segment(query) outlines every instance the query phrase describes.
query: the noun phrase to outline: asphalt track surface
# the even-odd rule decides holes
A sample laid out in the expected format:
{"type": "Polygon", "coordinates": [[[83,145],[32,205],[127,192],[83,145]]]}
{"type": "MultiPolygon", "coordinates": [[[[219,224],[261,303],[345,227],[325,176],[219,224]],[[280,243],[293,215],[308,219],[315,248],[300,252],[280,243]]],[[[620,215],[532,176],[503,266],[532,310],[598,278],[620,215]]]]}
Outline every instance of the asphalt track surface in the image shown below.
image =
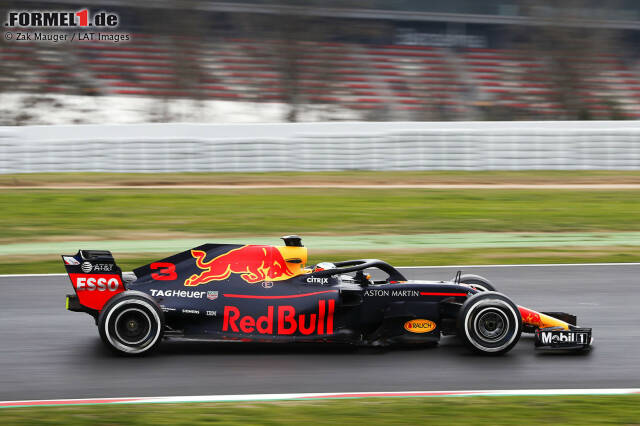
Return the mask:
{"type": "MultiPolygon", "coordinates": [[[[594,350],[585,355],[534,352],[532,337],[525,335],[509,354],[498,358],[473,356],[453,337],[444,338],[437,347],[402,349],[350,349],[325,345],[295,346],[164,342],[157,354],[141,358],[124,358],[113,355],[103,346],[91,317],[85,314],[69,312],[64,309],[64,295],[72,290],[68,278],[62,276],[0,277],[0,400],[231,394],[435,390],[610,388],[640,388],[640,288],[640,265],[567,265],[469,268],[463,272],[486,276],[519,304],[538,310],[564,310],[577,314],[579,324],[594,327],[594,350]]],[[[453,277],[456,268],[415,268],[402,271],[410,278],[444,279],[453,277]]]]}

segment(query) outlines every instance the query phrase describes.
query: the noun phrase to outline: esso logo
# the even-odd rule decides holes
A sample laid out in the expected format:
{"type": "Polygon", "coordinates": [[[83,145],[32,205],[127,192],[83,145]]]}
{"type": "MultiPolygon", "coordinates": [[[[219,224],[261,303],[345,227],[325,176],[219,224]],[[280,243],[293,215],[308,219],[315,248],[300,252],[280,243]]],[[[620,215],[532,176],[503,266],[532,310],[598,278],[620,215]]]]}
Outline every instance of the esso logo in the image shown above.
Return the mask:
{"type": "Polygon", "coordinates": [[[120,285],[120,281],[116,277],[111,278],[99,277],[78,277],[76,280],[76,291],[101,291],[99,292],[107,291],[114,292],[118,290],[120,285]]]}
{"type": "Polygon", "coordinates": [[[420,319],[415,319],[413,320],[407,321],[404,325],[405,330],[412,333],[427,333],[432,331],[436,328],[436,324],[430,320],[420,319]]]}

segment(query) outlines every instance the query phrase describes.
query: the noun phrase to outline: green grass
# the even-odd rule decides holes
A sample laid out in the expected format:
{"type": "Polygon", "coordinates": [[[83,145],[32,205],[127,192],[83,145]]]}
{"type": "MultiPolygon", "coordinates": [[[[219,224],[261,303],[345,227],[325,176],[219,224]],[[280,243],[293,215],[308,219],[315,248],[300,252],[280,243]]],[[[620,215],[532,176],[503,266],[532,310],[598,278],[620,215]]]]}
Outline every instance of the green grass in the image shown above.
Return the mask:
{"type": "Polygon", "coordinates": [[[34,424],[99,425],[130,424],[134,425],[253,424],[269,425],[282,424],[392,424],[396,425],[435,424],[466,425],[470,424],[491,425],[515,424],[522,425],[557,424],[575,425],[594,424],[638,424],[640,420],[640,397],[636,395],[616,396],[506,397],[423,398],[405,398],[264,402],[130,405],[15,408],[0,410],[0,421],[5,424],[28,425],[34,424]]]}
{"type": "Polygon", "coordinates": [[[35,241],[48,237],[70,239],[138,239],[150,236],[175,237],[190,235],[214,237],[224,235],[248,235],[277,236],[289,233],[338,235],[343,234],[401,234],[443,232],[501,232],[640,231],[640,198],[635,191],[498,190],[423,190],[271,189],[227,191],[219,190],[183,190],[120,189],[116,190],[0,190],[0,243],[35,241]]]}
{"type": "Polygon", "coordinates": [[[0,186],[83,185],[155,185],[200,184],[233,185],[244,184],[322,184],[326,183],[341,184],[347,183],[358,184],[539,184],[593,184],[640,183],[640,171],[562,171],[542,170],[540,171],[394,171],[390,172],[372,171],[299,172],[237,173],[58,173],[33,173],[0,175],[0,186]]]}
{"type": "MultiPolygon", "coordinates": [[[[386,261],[395,266],[458,265],[560,263],[621,263],[640,262],[640,247],[614,247],[536,247],[465,249],[445,249],[421,251],[402,250],[394,251],[339,251],[335,252],[317,251],[310,252],[309,265],[323,261],[337,261],[364,258],[378,258],[386,261]]],[[[0,274],[65,273],[59,254],[32,256],[0,256],[0,274]]],[[[142,253],[131,254],[114,252],[117,264],[125,271],[130,271],[137,267],[168,257],[168,253],[142,253]]]]}

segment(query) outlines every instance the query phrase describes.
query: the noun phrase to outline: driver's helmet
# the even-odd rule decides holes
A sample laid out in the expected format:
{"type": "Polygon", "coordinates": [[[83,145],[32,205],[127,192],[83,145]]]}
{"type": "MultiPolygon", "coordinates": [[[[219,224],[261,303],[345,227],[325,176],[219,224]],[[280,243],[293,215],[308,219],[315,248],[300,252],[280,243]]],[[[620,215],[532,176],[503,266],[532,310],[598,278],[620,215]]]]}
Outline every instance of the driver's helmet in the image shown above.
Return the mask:
{"type": "Polygon", "coordinates": [[[336,267],[337,266],[333,263],[329,262],[321,262],[314,266],[313,272],[323,271],[324,270],[335,269],[336,267]]]}

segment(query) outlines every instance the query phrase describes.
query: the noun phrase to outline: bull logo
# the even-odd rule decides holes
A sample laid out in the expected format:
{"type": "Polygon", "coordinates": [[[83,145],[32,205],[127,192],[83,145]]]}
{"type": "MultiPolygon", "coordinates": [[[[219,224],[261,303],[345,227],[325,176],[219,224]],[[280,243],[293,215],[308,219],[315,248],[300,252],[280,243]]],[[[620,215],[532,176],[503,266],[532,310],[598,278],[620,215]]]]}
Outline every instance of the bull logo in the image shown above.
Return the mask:
{"type": "Polygon", "coordinates": [[[199,274],[194,274],[183,282],[185,286],[196,286],[214,281],[226,280],[232,273],[239,274],[243,280],[249,283],[256,283],[262,281],[278,281],[287,279],[295,274],[288,267],[284,258],[276,247],[259,245],[246,245],[223,254],[209,261],[205,261],[206,252],[199,250],[191,250],[191,254],[195,258],[197,266],[203,271],[199,274]]]}
{"type": "Polygon", "coordinates": [[[542,322],[540,314],[536,312],[520,306],[518,308],[520,312],[523,322],[523,323],[527,324],[538,325],[542,324],[542,322]]]}

